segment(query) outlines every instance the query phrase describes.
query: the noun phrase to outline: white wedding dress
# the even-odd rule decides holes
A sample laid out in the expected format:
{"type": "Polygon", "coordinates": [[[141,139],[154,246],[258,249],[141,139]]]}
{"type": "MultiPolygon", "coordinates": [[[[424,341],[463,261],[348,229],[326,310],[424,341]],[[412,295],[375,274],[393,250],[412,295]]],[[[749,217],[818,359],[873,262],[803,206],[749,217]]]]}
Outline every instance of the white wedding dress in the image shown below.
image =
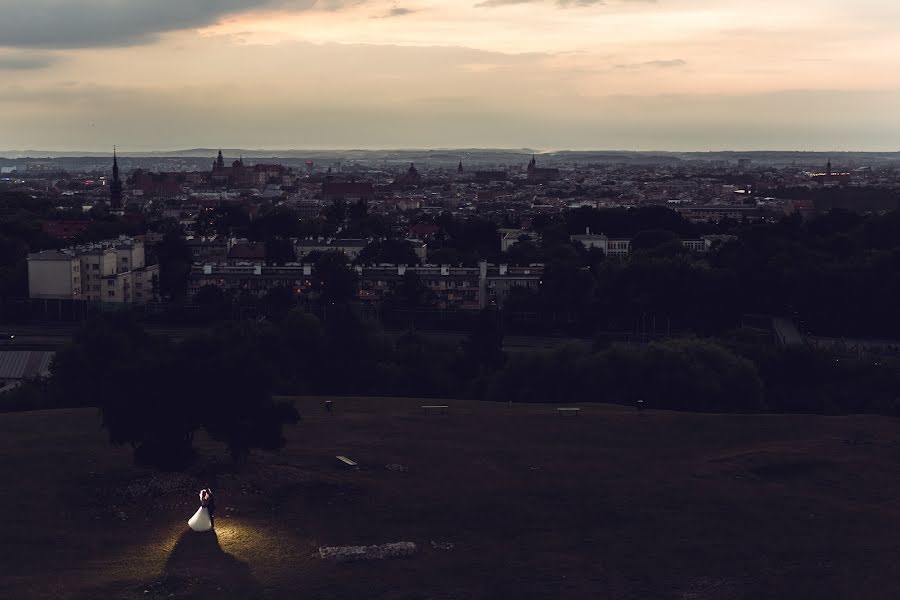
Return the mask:
{"type": "Polygon", "coordinates": [[[212,526],[209,514],[209,511],[207,507],[201,506],[196,513],[192,516],[188,522],[189,527],[194,531],[201,532],[205,532],[210,530],[212,526]]]}

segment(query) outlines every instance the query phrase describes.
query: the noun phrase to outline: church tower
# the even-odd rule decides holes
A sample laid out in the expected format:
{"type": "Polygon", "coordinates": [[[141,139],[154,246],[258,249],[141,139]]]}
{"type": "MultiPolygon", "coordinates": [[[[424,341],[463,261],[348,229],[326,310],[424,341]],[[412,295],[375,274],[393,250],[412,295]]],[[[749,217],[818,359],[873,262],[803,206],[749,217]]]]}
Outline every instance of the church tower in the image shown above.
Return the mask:
{"type": "Polygon", "coordinates": [[[225,163],[223,155],[221,150],[220,148],[216,161],[215,166],[221,169],[225,167],[225,163]]]}
{"type": "Polygon", "coordinates": [[[110,186],[110,208],[115,211],[122,209],[123,186],[120,177],[116,150],[114,147],[113,177],[110,186]]]}

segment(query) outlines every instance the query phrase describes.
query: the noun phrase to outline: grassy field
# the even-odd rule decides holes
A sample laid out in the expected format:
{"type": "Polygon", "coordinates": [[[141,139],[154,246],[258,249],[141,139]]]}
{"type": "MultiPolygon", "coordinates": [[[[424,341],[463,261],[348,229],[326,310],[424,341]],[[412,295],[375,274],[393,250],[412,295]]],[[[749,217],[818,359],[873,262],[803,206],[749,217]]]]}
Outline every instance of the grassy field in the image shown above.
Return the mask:
{"type": "Polygon", "coordinates": [[[288,449],[277,455],[258,454],[235,469],[217,448],[201,440],[203,459],[186,475],[161,475],[132,467],[129,449],[109,447],[94,409],[0,415],[0,515],[0,598],[176,598],[439,599],[622,598],[705,599],[900,598],[900,423],[875,417],[714,416],[652,412],[640,416],[625,408],[585,404],[579,417],[558,417],[551,406],[451,402],[448,415],[423,415],[415,399],[335,399],[335,415],[325,413],[321,399],[297,399],[303,422],[291,431],[288,449]],[[420,553],[409,559],[338,564],[314,557],[321,545],[376,544],[415,541],[420,553]],[[186,521],[196,509],[196,489],[209,485],[217,493],[217,535],[186,533],[186,521]],[[334,456],[342,453],[360,462],[359,471],[341,469],[334,456]],[[390,464],[404,465],[405,472],[385,469],[390,464]]]}

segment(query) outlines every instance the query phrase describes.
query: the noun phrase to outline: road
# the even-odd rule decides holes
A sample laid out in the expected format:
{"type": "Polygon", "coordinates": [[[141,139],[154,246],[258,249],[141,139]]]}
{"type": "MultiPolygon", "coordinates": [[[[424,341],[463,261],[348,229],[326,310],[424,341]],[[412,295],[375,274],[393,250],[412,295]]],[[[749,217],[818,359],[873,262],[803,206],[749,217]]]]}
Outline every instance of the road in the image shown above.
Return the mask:
{"type": "MultiPolygon", "coordinates": [[[[11,341],[0,341],[0,349],[12,350],[41,349],[53,350],[68,343],[79,326],[72,324],[43,324],[31,325],[0,326],[0,333],[13,333],[16,337],[11,341]]],[[[551,350],[581,340],[565,337],[515,336],[504,336],[504,349],[508,352],[516,352],[540,350],[551,350]]],[[[454,345],[461,343],[469,335],[461,332],[443,331],[418,331],[417,334],[433,342],[454,345]]],[[[157,327],[150,326],[145,329],[149,334],[165,336],[178,340],[202,331],[202,328],[157,327]]],[[[388,335],[395,339],[405,332],[399,331],[387,331],[388,335]]]]}

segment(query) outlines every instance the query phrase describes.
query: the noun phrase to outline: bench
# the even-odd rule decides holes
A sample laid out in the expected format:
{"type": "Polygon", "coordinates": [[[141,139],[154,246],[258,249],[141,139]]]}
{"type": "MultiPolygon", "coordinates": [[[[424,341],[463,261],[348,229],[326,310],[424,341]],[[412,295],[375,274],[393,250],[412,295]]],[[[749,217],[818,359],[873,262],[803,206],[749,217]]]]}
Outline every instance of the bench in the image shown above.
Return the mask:
{"type": "Polygon", "coordinates": [[[340,455],[335,458],[344,465],[350,468],[357,468],[358,464],[354,461],[345,456],[340,455]]]}
{"type": "Polygon", "coordinates": [[[442,414],[446,414],[450,406],[444,405],[426,405],[421,407],[424,414],[428,414],[434,412],[442,414]]]}
{"type": "Polygon", "coordinates": [[[557,408],[557,412],[559,416],[578,416],[581,409],[577,408],[561,407],[562,408],[557,408]]]}

